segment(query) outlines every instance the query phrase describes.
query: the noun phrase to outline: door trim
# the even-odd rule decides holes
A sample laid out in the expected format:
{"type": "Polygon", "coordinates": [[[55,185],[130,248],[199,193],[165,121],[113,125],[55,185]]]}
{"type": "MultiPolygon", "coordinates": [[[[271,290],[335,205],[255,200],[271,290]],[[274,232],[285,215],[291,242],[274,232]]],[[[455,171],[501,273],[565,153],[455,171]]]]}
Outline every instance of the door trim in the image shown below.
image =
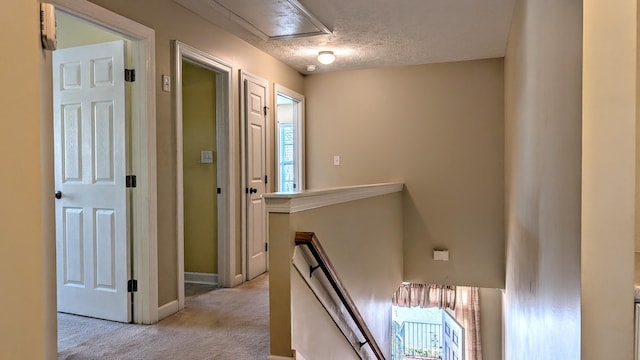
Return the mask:
{"type": "Polygon", "coordinates": [[[305,152],[305,101],[305,96],[276,83],[275,82],[274,87],[274,131],[275,147],[273,152],[274,156],[275,171],[274,176],[274,191],[277,191],[279,180],[279,156],[275,154],[279,154],[279,134],[277,134],[277,123],[278,119],[277,102],[277,96],[282,95],[297,103],[299,116],[294,120],[296,123],[296,139],[298,142],[298,150],[295,155],[298,166],[297,173],[299,181],[298,187],[295,191],[301,191],[306,189],[305,152]]]}
{"type": "Polygon", "coordinates": [[[132,253],[133,265],[132,272],[138,281],[138,290],[135,294],[133,323],[150,324],[158,321],[157,223],[156,134],[155,58],[155,31],[143,25],[87,1],[69,0],[54,0],[54,4],[60,10],[94,24],[111,30],[132,41],[133,54],[132,60],[137,70],[136,80],[141,90],[132,92],[131,151],[131,166],[136,175],[139,185],[133,193],[132,215],[138,225],[132,228],[132,253]]]}
{"type": "Polygon", "coordinates": [[[235,163],[237,144],[235,131],[237,124],[232,115],[232,84],[233,66],[226,62],[179,41],[174,41],[175,55],[174,68],[174,91],[176,103],[175,111],[176,125],[177,161],[176,176],[177,198],[177,254],[178,267],[177,276],[179,309],[184,309],[184,213],[183,148],[182,83],[182,67],[183,59],[217,73],[216,80],[216,125],[218,177],[218,184],[222,191],[218,198],[218,278],[221,287],[232,287],[238,284],[234,276],[236,267],[236,232],[234,224],[236,224],[236,196],[237,192],[235,163]]]}
{"type": "MultiPolygon", "coordinates": [[[[246,125],[247,121],[246,114],[246,90],[245,81],[249,80],[264,87],[266,94],[265,105],[268,109],[265,119],[265,125],[266,139],[265,143],[266,167],[266,172],[268,179],[272,179],[271,168],[271,142],[272,132],[270,122],[271,117],[270,114],[273,109],[270,93],[269,81],[265,79],[252,74],[243,70],[239,70],[240,74],[240,114],[241,168],[241,221],[242,267],[241,282],[247,281],[248,272],[247,269],[248,264],[247,259],[248,254],[247,235],[247,195],[242,189],[247,188],[247,172],[246,125]]],[[[265,190],[267,194],[272,188],[273,180],[266,183],[265,190]]],[[[267,253],[266,271],[269,272],[269,257],[267,253]]],[[[267,222],[266,234],[268,234],[268,220],[267,222]]],[[[268,242],[268,235],[265,240],[268,242]]]]}

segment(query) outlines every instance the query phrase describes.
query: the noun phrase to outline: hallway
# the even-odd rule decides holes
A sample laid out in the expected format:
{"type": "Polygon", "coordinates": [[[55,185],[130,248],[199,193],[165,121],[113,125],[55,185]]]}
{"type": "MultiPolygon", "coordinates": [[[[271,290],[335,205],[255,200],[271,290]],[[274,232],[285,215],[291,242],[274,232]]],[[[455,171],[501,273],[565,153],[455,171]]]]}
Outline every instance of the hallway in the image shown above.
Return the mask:
{"type": "Polygon", "coordinates": [[[58,359],[186,359],[190,360],[205,359],[227,360],[236,359],[266,359],[269,353],[269,321],[268,296],[269,278],[268,274],[264,274],[255,279],[235,288],[225,288],[187,297],[184,310],[165,319],[154,325],[132,325],[58,313],[58,359]]]}

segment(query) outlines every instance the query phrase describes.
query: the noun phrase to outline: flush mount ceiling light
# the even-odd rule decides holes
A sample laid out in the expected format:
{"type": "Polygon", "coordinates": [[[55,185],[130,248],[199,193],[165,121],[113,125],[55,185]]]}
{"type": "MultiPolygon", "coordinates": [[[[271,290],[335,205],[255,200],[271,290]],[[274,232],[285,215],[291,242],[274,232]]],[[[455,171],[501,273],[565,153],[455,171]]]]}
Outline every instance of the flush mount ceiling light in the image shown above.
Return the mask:
{"type": "Polygon", "coordinates": [[[318,55],[317,60],[322,64],[328,65],[329,64],[333,63],[335,60],[335,56],[333,52],[334,51],[320,51],[318,55]]]}
{"type": "Polygon", "coordinates": [[[316,65],[308,65],[307,64],[306,69],[308,72],[312,72],[316,70],[316,65]]]}

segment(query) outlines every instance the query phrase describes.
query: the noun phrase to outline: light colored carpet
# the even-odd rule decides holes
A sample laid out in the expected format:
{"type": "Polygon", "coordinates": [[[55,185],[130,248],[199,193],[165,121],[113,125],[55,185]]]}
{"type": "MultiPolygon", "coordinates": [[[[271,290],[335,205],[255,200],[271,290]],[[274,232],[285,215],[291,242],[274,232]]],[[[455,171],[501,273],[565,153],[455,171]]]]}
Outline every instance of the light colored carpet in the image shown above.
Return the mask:
{"type": "Polygon", "coordinates": [[[65,314],[58,314],[59,359],[179,359],[192,360],[203,359],[230,360],[245,359],[250,360],[267,358],[269,349],[268,275],[266,274],[235,288],[229,289],[225,288],[194,296],[186,299],[184,310],[165,319],[154,325],[131,325],[65,314]]]}

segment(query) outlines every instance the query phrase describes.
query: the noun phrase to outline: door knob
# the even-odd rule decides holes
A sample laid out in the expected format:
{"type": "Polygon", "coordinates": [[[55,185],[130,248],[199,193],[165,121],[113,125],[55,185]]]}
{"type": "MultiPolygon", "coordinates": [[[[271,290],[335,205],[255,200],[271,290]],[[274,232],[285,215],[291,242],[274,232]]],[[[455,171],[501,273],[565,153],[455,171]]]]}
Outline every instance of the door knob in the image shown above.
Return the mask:
{"type": "Polygon", "coordinates": [[[55,196],[56,199],[61,199],[62,197],[62,193],[61,191],[57,191],[54,196],[55,196]]]}
{"type": "Polygon", "coordinates": [[[252,193],[250,194],[257,193],[257,189],[255,188],[250,188],[250,191],[248,192],[252,193]]]}

